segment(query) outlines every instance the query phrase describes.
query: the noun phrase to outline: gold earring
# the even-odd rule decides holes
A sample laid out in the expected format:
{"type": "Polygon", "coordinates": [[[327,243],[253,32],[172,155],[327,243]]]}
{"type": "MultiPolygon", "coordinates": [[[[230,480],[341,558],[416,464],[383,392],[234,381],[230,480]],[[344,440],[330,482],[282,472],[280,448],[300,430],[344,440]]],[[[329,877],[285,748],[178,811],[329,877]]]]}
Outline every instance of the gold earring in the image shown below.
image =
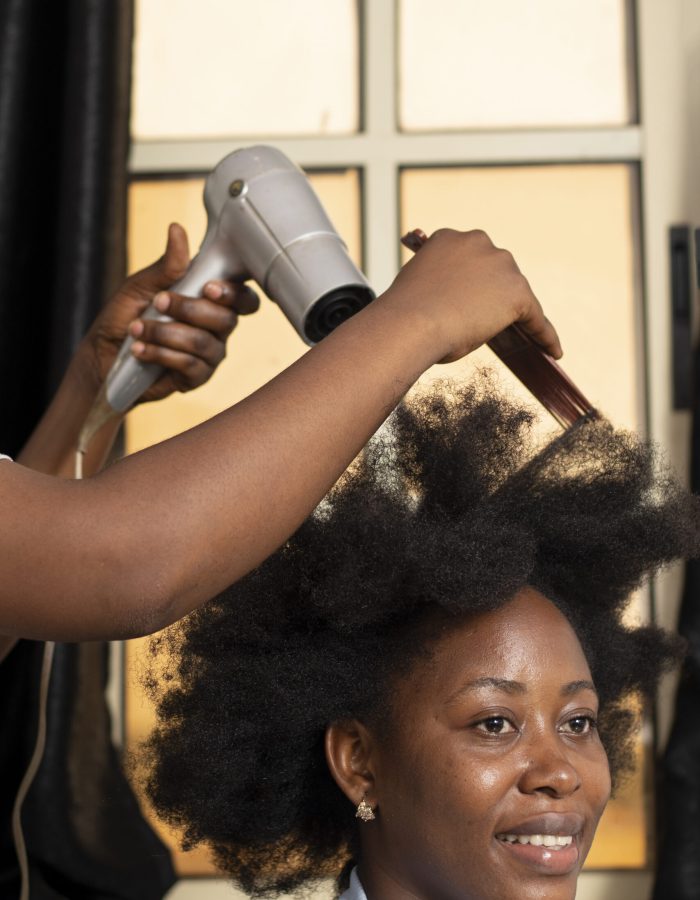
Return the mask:
{"type": "Polygon", "coordinates": [[[365,793],[363,796],[359,804],[358,804],[355,817],[360,819],[361,821],[366,822],[376,819],[375,814],[371,806],[367,802],[365,793]]]}

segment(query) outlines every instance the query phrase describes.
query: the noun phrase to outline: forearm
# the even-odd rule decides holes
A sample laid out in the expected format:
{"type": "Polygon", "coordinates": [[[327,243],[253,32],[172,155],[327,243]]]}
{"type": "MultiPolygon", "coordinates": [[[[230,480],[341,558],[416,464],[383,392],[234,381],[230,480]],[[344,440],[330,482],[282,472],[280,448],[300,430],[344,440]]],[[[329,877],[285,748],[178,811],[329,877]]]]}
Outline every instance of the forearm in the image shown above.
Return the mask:
{"type": "MultiPolygon", "coordinates": [[[[78,436],[100,387],[100,380],[85,349],[81,347],[76,353],[52,401],[17,458],[17,462],[36,471],[67,478],[73,478],[78,436]]],[[[121,417],[115,417],[95,435],[83,464],[83,471],[86,476],[99,471],[111,448],[121,423],[121,417]]]]}
{"type": "Polygon", "coordinates": [[[393,321],[391,303],[380,304],[345,325],[289,369],[244,402],[187,433],[122,461],[106,472],[81,484],[59,483],[19,471],[13,473],[17,496],[36,495],[31,523],[25,518],[5,543],[12,549],[3,565],[3,606],[13,605],[0,629],[30,637],[74,640],[126,636],[156,630],[199,605],[257,565],[293,532],[319,501],[406,390],[434,360],[430,342],[420,331],[425,323],[404,315],[393,321]]]}

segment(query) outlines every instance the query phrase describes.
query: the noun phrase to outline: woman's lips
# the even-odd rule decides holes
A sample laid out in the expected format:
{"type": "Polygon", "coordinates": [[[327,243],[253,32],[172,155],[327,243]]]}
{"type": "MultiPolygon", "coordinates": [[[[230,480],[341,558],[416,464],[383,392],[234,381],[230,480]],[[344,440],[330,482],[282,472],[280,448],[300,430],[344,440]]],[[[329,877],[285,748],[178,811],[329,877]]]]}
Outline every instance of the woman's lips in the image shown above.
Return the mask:
{"type": "Polygon", "coordinates": [[[570,845],[559,849],[531,844],[512,843],[498,840],[499,846],[514,859],[532,868],[540,874],[551,875],[567,875],[576,869],[579,858],[579,849],[575,838],[570,845]]]}
{"type": "Polygon", "coordinates": [[[572,813],[563,814],[549,813],[527,819],[511,825],[496,833],[495,837],[498,844],[510,858],[528,866],[540,874],[551,875],[565,875],[575,870],[578,864],[580,855],[579,840],[585,821],[581,815],[572,813]]]}

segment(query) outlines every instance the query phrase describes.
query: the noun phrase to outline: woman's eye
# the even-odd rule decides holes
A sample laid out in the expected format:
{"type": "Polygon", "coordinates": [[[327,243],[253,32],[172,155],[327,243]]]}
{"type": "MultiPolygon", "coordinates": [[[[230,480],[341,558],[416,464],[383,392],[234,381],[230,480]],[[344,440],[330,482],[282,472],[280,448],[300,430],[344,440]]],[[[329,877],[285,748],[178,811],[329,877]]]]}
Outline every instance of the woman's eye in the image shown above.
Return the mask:
{"type": "Polygon", "coordinates": [[[476,723],[476,727],[481,731],[485,732],[492,735],[498,735],[515,732],[516,730],[512,723],[505,716],[491,716],[476,723]]]}
{"type": "Polygon", "coordinates": [[[565,733],[580,735],[589,734],[596,726],[596,721],[590,716],[579,715],[570,719],[562,725],[561,730],[565,733]]]}

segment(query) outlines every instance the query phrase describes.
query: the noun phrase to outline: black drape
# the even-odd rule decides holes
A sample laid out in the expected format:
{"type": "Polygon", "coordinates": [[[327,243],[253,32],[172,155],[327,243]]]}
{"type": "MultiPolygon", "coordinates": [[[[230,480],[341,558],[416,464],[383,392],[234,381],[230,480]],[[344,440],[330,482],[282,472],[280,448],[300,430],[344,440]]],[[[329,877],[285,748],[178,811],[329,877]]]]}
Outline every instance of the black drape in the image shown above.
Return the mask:
{"type": "Polygon", "coordinates": [[[16,453],[44,409],[78,341],[99,308],[107,292],[117,284],[125,269],[125,203],[132,13],[130,0],[0,0],[0,379],[0,445],[5,453],[16,453]]]}
{"type": "MultiPolygon", "coordinates": [[[[691,560],[686,564],[684,587],[678,629],[688,642],[688,653],[683,668],[677,694],[674,723],[662,764],[657,794],[658,798],[660,845],[654,900],[698,900],[700,896],[700,560],[691,560]]],[[[694,354],[693,422],[691,444],[691,490],[700,494],[700,348],[696,348],[694,354]]]]}
{"type": "MultiPolygon", "coordinates": [[[[105,298],[123,276],[125,267],[126,169],[133,13],[131,0],[0,0],[0,397],[0,452],[15,454],[41,415],[78,341],[105,298]]],[[[174,879],[168,854],[142,819],[109,741],[109,718],[104,700],[107,658],[104,644],[57,645],[49,692],[46,755],[24,807],[23,821],[32,871],[30,900],[125,898],[160,898],[174,879]]],[[[0,667],[0,896],[5,900],[18,896],[18,872],[10,833],[10,814],[16,790],[34,745],[43,644],[21,641],[0,667]]]]}

